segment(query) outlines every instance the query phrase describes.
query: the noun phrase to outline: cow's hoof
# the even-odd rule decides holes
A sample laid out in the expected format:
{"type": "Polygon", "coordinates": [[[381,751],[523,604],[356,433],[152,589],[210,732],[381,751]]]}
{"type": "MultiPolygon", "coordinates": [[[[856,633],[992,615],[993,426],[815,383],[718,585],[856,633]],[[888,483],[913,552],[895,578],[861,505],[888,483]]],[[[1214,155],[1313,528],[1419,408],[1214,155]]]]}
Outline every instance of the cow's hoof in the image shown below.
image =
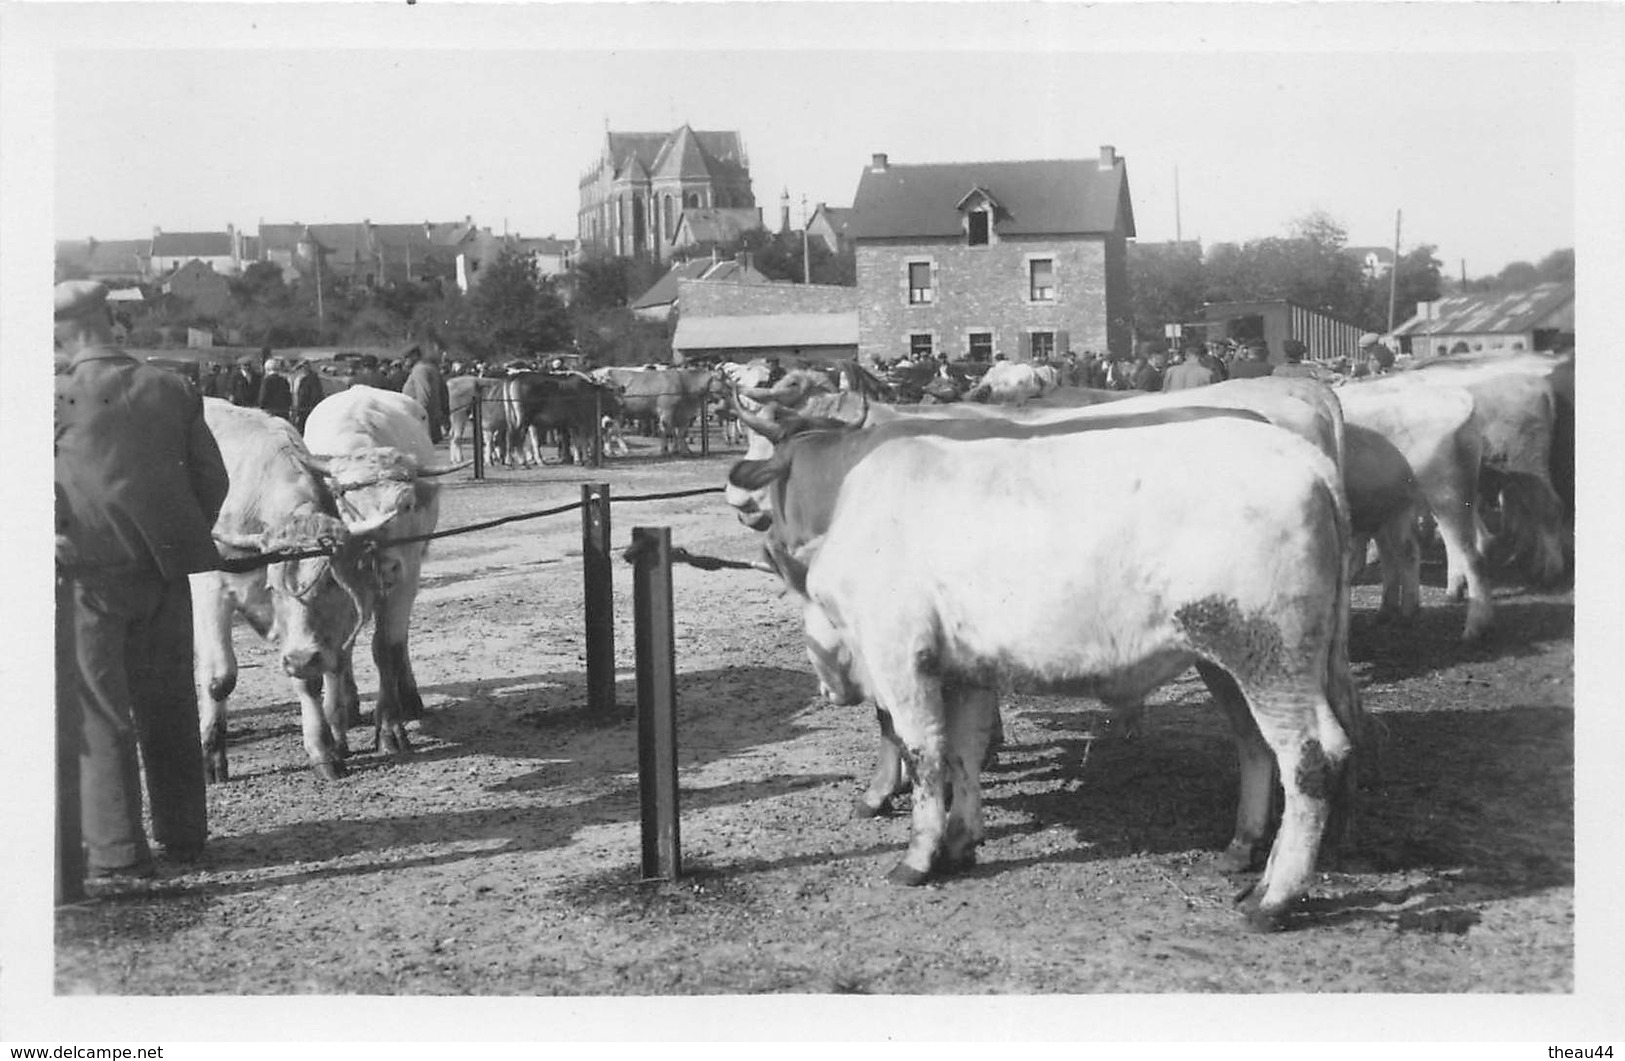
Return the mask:
{"type": "Polygon", "coordinates": [[[886,874],[886,881],[895,886],[914,887],[924,885],[930,878],[930,873],[910,867],[906,862],[899,864],[886,874]]]}
{"type": "Polygon", "coordinates": [[[1237,891],[1232,898],[1232,904],[1239,906],[1248,906],[1250,901],[1250,905],[1255,906],[1262,893],[1259,890],[1260,880],[1255,880],[1237,891]]]}
{"type": "Polygon", "coordinates": [[[332,760],[313,763],[312,767],[317,776],[326,781],[337,781],[348,773],[342,761],[332,760]]]}
{"type": "Polygon", "coordinates": [[[1264,934],[1280,932],[1286,927],[1286,914],[1284,910],[1268,911],[1261,907],[1246,908],[1242,912],[1243,923],[1246,930],[1253,933],[1264,934]]]}
{"type": "Polygon", "coordinates": [[[408,758],[414,754],[414,750],[407,737],[403,734],[397,736],[385,733],[380,740],[380,748],[382,752],[395,758],[408,758]]]}
{"type": "Polygon", "coordinates": [[[862,819],[891,816],[894,812],[893,800],[889,797],[883,799],[877,804],[869,804],[867,795],[862,795],[855,800],[853,809],[854,817],[862,819]]]}
{"type": "Polygon", "coordinates": [[[1232,842],[1217,858],[1217,865],[1220,872],[1230,874],[1246,872],[1254,867],[1256,860],[1253,846],[1232,842]]]}

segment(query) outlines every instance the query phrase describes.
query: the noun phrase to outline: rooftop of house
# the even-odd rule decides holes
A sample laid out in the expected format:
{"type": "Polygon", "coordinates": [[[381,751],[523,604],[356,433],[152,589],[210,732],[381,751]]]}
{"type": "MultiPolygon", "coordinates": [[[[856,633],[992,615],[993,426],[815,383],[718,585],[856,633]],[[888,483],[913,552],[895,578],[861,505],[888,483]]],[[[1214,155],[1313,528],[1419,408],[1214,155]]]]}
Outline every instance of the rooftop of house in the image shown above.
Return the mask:
{"type": "Polygon", "coordinates": [[[1572,310],[1575,294],[1574,282],[1548,282],[1526,290],[1451,296],[1419,305],[1416,315],[1395,329],[1395,335],[1516,334],[1530,332],[1540,327],[1572,326],[1572,310]]]}
{"type": "Polygon", "coordinates": [[[1103,159],[1007,161],[924,164],[892,164],[881,154],[863,171],[855,197],[850,235],[858,239],[913,238],[952,238],[964,232],[960,205],[976,190],[996,200],[999,210],[994,229],[1004,235],[1109,233],[1121,229],[1126,237],[1135,233],[1124,160],[1103,148],[1103,159]]]}
{"type": "Polygon", "coordinates": [[[630,309],[648,309],[672,304],[677,300],[679,279],[695,280],[699,279],[747,284],[764,284],[770,282],[768,278],[753,267],[745,265],[733,259],[713,260],[708,257],[674,264],[670,270],[645,292],[630,304],[630,309]]]}
{"type": "Polygon", "coordinates": [[[228,232],[168,232],[158,231],[151,239],[151,256],[156,257],[230,257],[233,252],[233,234],[228,232]]]}

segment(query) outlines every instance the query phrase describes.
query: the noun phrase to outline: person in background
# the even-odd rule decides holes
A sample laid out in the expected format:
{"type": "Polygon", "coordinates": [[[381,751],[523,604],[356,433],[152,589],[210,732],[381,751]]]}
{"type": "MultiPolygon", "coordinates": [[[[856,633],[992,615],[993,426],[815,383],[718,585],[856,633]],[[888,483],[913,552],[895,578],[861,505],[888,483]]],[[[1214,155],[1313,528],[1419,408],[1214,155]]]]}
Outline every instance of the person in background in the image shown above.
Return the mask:
{"type": "Polygon", "coordinates": [[[1131,389],[1148,392],[1158,392],[1163,389],[1165,377],[1166,355],[1159,349],[1143,358],[1135,371],[1131,389]]]}
{"type": "Polygon", "coordinates": [[[1193,344],[1184,347],[1182,361],[1168,369],[1165,375],[1162,389],[1166,391],[1175,391],[1208,385],[1217,381],[1217,377],[1213,371],[1201,361],[1201,349],[1193,344]]]}
{"type": "Polygon", "coordinates": [[[1276,366],[1271,374],[1277,377],[1321,379],[1323,374],[1319,366],[1303,362],[1307,349],[1304,343],[1295,339],[1288,339],[1283,342],[1284,363],[1276,366]]]}
{"type": "Polygon", "coordinates": [[[394,359],[384,375],[384,388],[398,392],[402,391],[408,377],[409,369],[406,359],[394,359]]]}
{"type": "Polygon", "coordinates": [[[1391,371],[1394,363],[1394,354],[1381,341],[1380,336],[1374,333],[1365,333],[1359,339],[1359,354],[1356,359],[1357,375],[1370,376],[1385,374],[1391,371]]]}
{"type": "Polygon", "coordinates": [[[1272,375],[1274,368],[1269,359],[1268,345],[1262,340],[1256,340],[1246,346],[1245,357],[1239,357],[1230,367],[1230,379],[1258,378],[1272,375]]]}
{"type": "Polygon", "coordinates": [[[291,421],[297,430],[303,433],[305,423],[314,407],[326,396],[320,379],[308,359],[301,359],[294,368],[292,380],[292,394],[291,421]]]}
{"type": "Polygon", "coordinates": [[[428,425],[432,442],[438,444],[449,432],[449,411],[450,405],[448,389],[438,367],[441,354],[433,348],[425,352],[408,355],[416,358],[401,389],[401,393],[418,401],[428,413],[428,425]]]}
{"type": "Polygon", "coordinates": [[[290,419],[292,404],[292,391],[287,379],[281,373],[282,363],[275,357],[266,359],[264,366],[264,374],[255,403],[260,409],[272,415],[285,419],[290,419]]]}
{"type": "Polygon", "coordinates": [[[359,360],[359,366],[358,370],[353,378],[352,385],[367,386],[378,388],[386,388],[386,383],[383,375],[380,371],[377,356],[370,354],[365,354],[359,360]]]}
{"type": "Polygon", "coordinates": [[[1227,362],[1221,354],[1222,347],[1216,343],[1203,345],[1197,348],[1197,355],[1200,362],[1212,372],[1214,382],[1223,382],[1229,378],[1229,372],[1227,362]]]}
{"type": "Polygon", "coordinates": [[[198,709],[192,671],[192,611],[188,575],[220,564],[210,531],[230,485],[219,450],[204,418],[202,400],[182,378],[141,363],[112,345],[103,284],[73,280],[55,288],[56,335],[70,359],[69,371],[56,379],[55,479],[59,497],[57,563],[68,583],[63,596],[71,604],[71,628],[73,672],[67,693],[79,715],[81,823],[89,881],[114,884],[154,876],[155,867],[143,823],[142,779],[150,796],[153,839],[165,857],[187,862],[200,856],[207,834],[205,786],[198,709]]]}
{"type": "Polygon", "coordinates": [[[224,396],[237,406],[254,407],[257,401],[258,391],[258,384],[247,361],[239,361],[234,364],[226,381],[226,392],[224,396]]]}

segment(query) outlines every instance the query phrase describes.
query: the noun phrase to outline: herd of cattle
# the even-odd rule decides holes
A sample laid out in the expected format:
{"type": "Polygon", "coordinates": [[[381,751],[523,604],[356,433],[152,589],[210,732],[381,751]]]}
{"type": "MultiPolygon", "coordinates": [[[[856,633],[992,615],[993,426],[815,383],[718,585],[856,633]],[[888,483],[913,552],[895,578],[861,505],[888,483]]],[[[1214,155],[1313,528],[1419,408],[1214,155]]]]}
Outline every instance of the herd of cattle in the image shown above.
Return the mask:
{"type": "MultiPolygon", "coordinates": [[[[1350,581],[1374,539],[1383,579],[1381,618],[1401,621],[1418,611],[1422,535],[1432,523],[1445,545],[1451,594],[1468,599],[1464,639],[1482,638],[1494,619],[1487,566],[1517,562],[1539,584],[1563,579],[1573,563],[1573,359],[1528,356],[1446,360],[1334,389],[1310,379],[1249,379],[1152,396],[1056,387],[985,403],[897,405],[855,364],[834,375],[800,369],[771,382],[764,365],[629,374],[626,380],[532,374],[501,380],[453,380],[454,395],[489,386],[481,417],[494,436],[542,425],[591,437],[611,410],[656,418],[678,448],[690,413],[719,395],[750,443],[728,475],[727,499],[803,609],[806,650],[824,694],[841,705],[874,701],[882,737],[875,771],[857,812],[874,815],[912,784],[912,840],[890,879],[915,884],[973,861],[983,835],[980,769],[1000,741],[999,693],[1012,689],[1096,698],[1132,723],[1150,692],[1194,666],[1230,721],[1242,772],[1234,833],[1222,862],[1237,871],[1257,866],[1272,830],[1272,793],[1285,795],[1279,824],[1245,908],[1254,926],[1276,927],[1306,888],[1324,838],[1335,840],[1347,815],[1354,757],[1368,735],[1348,656],[1350,581]]],[[[373,721],[377,748],[399,754],[411,747],[403,724],[423,711],[406,645],[420,566],[438,515],[437,476],[466,464],[438,461],[422,406],[397,393],[358,386],[329,396],[312,412],[303,440],[282,420],[206,398],[206,415],[231,472],[231,491],[215,529],[225,555],[265,554],[261,568],[194,575],[197,677],[210,778],[226,778],[225,709],[236,679],[229,629],[235,612],[276,645],[302,708],[305,749],[321,777],[340,777],[359,703],[350,657],[369,619],[380,685],[373,721]]]]}

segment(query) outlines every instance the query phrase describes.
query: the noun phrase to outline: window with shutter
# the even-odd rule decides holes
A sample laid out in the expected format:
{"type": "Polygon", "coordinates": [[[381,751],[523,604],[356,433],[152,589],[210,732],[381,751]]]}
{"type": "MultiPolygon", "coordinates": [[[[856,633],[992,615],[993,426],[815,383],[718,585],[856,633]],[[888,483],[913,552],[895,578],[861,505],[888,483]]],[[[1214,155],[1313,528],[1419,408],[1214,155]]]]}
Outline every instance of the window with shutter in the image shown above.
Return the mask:
{"type": "Polygon", "coordinates": [[[1041,301],[1046,302],[1054,300],[1054,268],[1052,259],[1031,259],[1029,263],[1029,276],[1030,280],[1029,299],[1036,302],[1041,301]]]}
{"type": "Polygon", "coordinates": [[[930,262],[910,262],[908,265],[909,303],[917,305],[933,303],[932,266],[930,262]]]}

